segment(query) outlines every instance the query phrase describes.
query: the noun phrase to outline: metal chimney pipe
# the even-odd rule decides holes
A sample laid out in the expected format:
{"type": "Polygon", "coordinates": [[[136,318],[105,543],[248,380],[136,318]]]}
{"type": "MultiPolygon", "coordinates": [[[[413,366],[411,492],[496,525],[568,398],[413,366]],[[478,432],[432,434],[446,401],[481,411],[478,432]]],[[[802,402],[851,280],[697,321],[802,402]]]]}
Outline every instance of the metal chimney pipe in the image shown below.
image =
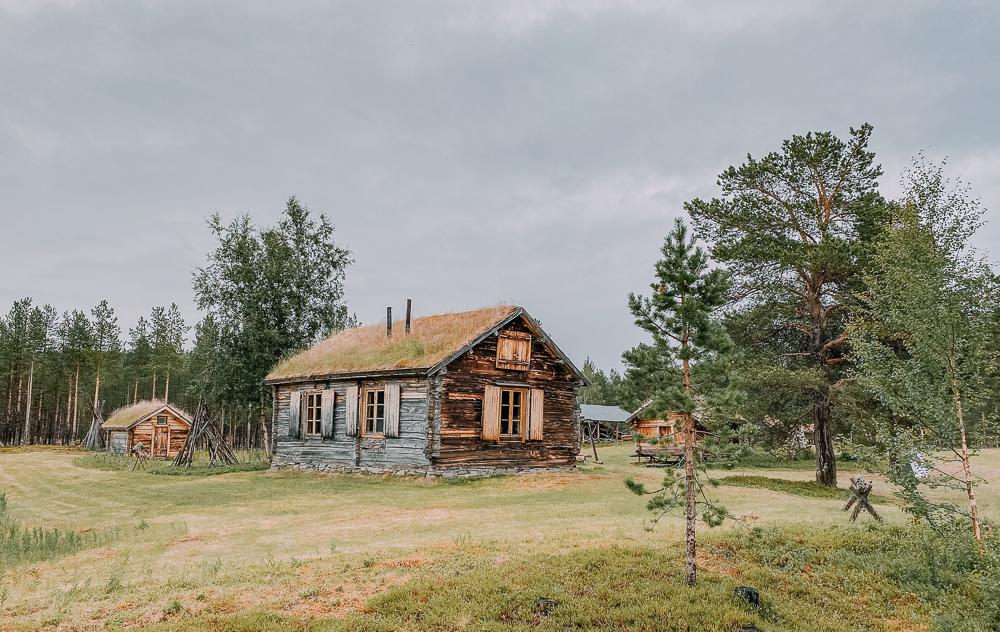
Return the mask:
{"type": "Polygon", "coordinates": [[[387,308],[386,325],[387,337],[392,337],[392,309],[390,305],[387,308]]]}
{"type": "Polygon", "coordinates": [[[411,319],[412,303],[412,299],[408,298],[406,304],[405,334],[409,335],[411,330],[411,319]]]}

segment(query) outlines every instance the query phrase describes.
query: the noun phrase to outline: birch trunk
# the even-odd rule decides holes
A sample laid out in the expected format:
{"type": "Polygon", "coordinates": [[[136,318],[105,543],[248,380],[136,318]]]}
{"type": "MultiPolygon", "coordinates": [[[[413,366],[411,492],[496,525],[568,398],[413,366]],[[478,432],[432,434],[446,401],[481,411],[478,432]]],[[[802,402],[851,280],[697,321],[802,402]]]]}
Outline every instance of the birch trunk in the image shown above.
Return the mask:
{"type": "Polygon", "coordinates": [[[155,400],[156,398],[157,376],[156,372],[154,371],[152,378],[152,394],[151,399],[155,400]]]}
{"type": "Polygon", "coordinates": [[[165,382],[164,401],[169,402],[170,375],[169,368],[166,373],[165,382]]]}
{"type": "Polygon", "coordinates": [[[949,379],[953,401],[955,415],[960,437],[960,459],[962,466],[964,484],[969,503],[974,540],[981,546],[982,541],[981,528],[975,491],[970,464],[970,460],[961,394],[958,383],[954,352],[950,350],[948,363],[949,379]]]}

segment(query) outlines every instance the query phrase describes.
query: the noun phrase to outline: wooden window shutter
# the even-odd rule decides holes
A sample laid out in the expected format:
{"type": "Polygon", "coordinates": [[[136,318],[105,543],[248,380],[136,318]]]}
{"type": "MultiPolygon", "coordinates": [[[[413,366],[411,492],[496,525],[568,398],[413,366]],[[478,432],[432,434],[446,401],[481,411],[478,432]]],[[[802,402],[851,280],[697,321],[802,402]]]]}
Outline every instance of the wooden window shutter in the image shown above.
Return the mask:
{"type": "Polygon", "coordinates": [[[321,434],[324,439],[329,439],[333,438],[334,428],[334,413],[336,393],[335,389],[323,389],[321,397],[321,434]]]}
{"type": "Polygon", "coordinates": [[[298,389],[290,392],[289,415],[289,422],[288,437],[295,439],[299,438],[301,430],[300,425],[301,399],[301,393],[298,389]]]}
{"type": "Polygon", "coordinates": [[[531,343],[531,334],[515,331],[505,331],[500,333],[497,342],[497,354],[496,367],[503,369],[527,371],[530,367],[531,343]]]}
{"type": "Polygon", "coordinates": [[[400,395],[401,387],[399,383],[388,383],[385,387],[385,429],[384,433],[386,437],[399,437],[400,415],[400,395]]]}
{"type": "Polygon", "coordinates": [[[347,387],[345,398],[346,410],[346,434],[349,436],[356,436],[358,433],[358,412],[359,388],[356,384],[347,387]]]}
{"type": "Polygon", "coordinates": [[[543,440],[544,400],[544,391],[541,389],[531,389],[530,394],[530,406],[528,420],[528,440],[543,440]]]}
{"type": "Polygon", "coordinates": [[[500,389],[495,386],[486,386],[483,400],[482,419],[482,439],[485,441],[499,441],[500,433],[500,389]]]}

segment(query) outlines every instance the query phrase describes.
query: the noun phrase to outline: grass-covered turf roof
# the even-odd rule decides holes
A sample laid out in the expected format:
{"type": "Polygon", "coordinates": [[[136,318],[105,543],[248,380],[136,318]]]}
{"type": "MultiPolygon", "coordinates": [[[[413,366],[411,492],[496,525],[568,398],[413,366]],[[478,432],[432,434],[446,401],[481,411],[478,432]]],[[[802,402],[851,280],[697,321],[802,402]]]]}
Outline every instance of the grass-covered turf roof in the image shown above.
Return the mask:
{"type": "Polygon", "coordinates": [[[406,335],[401,324],[395,324],[392,337],[387,337],[384,324],[374,325],[341,331],[308,349],[281,361],[266,377],[267,382],[316,378],[333,375],[406,369],[430,369],[493,328],[520,308],[509,305],[501,305],[471,311],[425,316],[413,320],[410,334],[406,335]]]}
{"type": "MultiPolygon", "coordinates": [[[[139,401],[134,404],[117,409],[104,421],[101,427],[106,430],[125,430],[134,423],[151,415],[168,405],[165,401],[157,399],[139,401]]],[[[192,418],[190,414],[171,404],[170,409],[190,423],[192,418]]]]}

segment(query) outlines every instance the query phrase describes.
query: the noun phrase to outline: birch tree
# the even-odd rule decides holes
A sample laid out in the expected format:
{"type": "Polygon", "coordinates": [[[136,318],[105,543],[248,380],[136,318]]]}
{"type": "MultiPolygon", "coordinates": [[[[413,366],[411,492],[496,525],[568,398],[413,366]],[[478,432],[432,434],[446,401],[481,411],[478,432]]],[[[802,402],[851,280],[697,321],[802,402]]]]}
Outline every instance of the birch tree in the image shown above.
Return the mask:
{"type": "Polygon", "coordinates": [[[998,297],[996,277],[969,247],[968,239],[982,222],[982,210],[965,189],[952,187],[944,178],[941,168],[918,161],[909,174],[901,219],[884,229],[868,280],[867,309],[859,315],[857,353],[860,360],[858,379],[891,412],[891,423],[882,424],[881,439],[888,455],[890,478],[898,484],[909,511],[934,523],[959,515],[967,517],[974,539],[981,542],[982,530],[975,490],[978,480],[971,469],[970,410],[981,408],[991,389],[986,380],[999,358],[990,341],[998,297]],[[929,488],[959,489],[967,500],[967,509],[930,499],[924,491],[929,488]]]}
{"type": "Polygon", "coordinates": [[[257,228],[248,216],[242,216],[225,225],[217,215],[210,219],[210,227],[218,242],[206,265],[195,273],[194,286],[198,307],[210,315],[219,353],[213,365],[213,377],[221,387],[216,394],[226,405],[245,412],[247,424],[256,416],[263,436],[268,432],[266,410],[271,394],[263,384],[264,375],[286,354],[308,346],[327,334],[353,324],[344,300],[345,271],[352,261],[349,251],[334,244],[334,226],[325,215],[314,216],[294,196],[288,200],[280,221],[273,227],[257,228]]]}

